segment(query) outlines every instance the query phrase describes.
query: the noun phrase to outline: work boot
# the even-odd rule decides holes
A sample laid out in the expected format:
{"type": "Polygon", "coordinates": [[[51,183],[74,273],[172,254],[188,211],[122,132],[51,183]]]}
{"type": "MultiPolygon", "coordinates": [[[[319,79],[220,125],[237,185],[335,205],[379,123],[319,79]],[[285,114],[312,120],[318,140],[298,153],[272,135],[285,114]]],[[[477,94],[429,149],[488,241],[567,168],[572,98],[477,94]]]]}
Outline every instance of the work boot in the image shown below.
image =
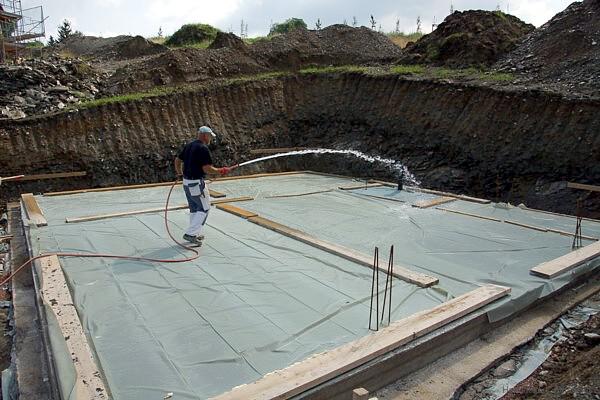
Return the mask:
{"type": "Polygon", "coordinates": [[[198,246],[201,246],[204,238],[204,235],[192,236],[193,235],[184,234],[183,239],[189,242],[198,246]]]}

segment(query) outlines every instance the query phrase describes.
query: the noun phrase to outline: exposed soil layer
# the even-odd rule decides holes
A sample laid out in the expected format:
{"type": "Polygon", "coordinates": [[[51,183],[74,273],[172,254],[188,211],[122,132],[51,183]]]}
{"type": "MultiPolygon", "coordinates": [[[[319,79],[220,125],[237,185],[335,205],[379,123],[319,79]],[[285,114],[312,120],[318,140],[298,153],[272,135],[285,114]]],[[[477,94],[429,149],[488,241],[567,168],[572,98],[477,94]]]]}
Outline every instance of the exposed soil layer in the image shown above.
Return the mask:
{"type": "Polygon", "coordinates": [[[494,12],[478,10],[474,11],[455,12],[447,17],[432,33],[424,36],[418,41],[405,49],[407,54],[400,58],[400,63],[425,63],[437,66],[445,66],[457,68],[476,67],[486,68],[492,65],[503,55],[514,49],[524,36],[535,29],[533,25],[525,23],[518,18],[498,11],[494,12]]]}
{"type": "Polygon", "coordinates": [[[522,81],[528,83],[543,82],[561,86],[565,89],[570,91],[597,94],[600,89],[600,2],[596,0],[586,0],[582,2],[575,2],[554,17],[547,23],[533,32],[516,48],[495,65],[496,69],[503,71],[511,71],[520,73],[522,81]]]}
{"type": "Polygon", "coordinates": [[[519,384],[501,399],[505,400],[537,399],[549,400],[569,398],[587,400],[597,400],[600,396],[600,315],[598,313],[581,326],[569,330],[567,340],[554,346],[548,359],[528,378],[519,384]]]}
{"type": "Polygon", "coordinates": [[[343,25],[335,25],[316,31],[298,29],[286,34],[263,40],[248,46],[234,39],[235,35],[221,35],[215,39],[216,43],[208,49],[176,49],[120,69],[111,77],[109,84],[111,94],[145,90],[158,86],[175,85],[206,81],[211,78],[227,77],[271,71],[288,70],[296,70],[303,67],[314,65],[374,64],[389,62],[399,57],[403,51],[384,35],[366,28],[354,28],[343,25]]]}
{"type": "MultiPolygon", "coordinates": [[[[97,108],[25,120],[0,123],[0,146],[7,150],[0,153],[0,169],[5,175],[84,170],[89,174],[84,178],[3,184],[2,197],[13,197],[24,191],[44,192],[61,189],[170,180],[174,178],[173,156],[182,144],[193,137],[195,129],[202,124],[211,125],[219,134],[219,143],[215,150],[215,158],[220,165],[251,159],[249,148],[308,147],[350,148],[403,161],[423,182],[424,186],[459,192],[562,212],[574,212],[577,197],[582,195],[587,216],[600,216],[600,195],[582,193],[566,188],[566,181],[600,183],[600,136],[600,100],[577,100],[535,91],[504,91],[488,88],[438,82],[409,80],[398,76],[368,76],[360,74],[305,74],[205,88],[194,92],[102,106],[97,108]]],[[[342,157],[304,156],[240,169],[240,173],[288,168],[321,170],[327,172],[394,179],[384,168],[342,157]]]]}

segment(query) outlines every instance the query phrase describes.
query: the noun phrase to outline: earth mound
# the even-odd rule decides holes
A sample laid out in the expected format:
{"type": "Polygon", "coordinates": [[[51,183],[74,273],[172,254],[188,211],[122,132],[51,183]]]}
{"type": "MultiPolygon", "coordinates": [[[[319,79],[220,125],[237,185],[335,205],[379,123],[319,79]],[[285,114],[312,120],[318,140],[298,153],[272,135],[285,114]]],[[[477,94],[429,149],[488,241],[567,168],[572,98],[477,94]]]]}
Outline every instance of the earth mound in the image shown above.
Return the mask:
{"type": "Polygon", "coordinates": [[[495,66],[497,70],[522,73],[524,81],[538,81],[563,85],[569,89],[599,93],[600,84],[600,0],[586,0],[582,2],[575,2],[538,29],[533,32],[515,49],[500,60],[495,66]]]}
{"type": "Polygon", "coordinates": [[[214,40],[208,47],[208,49],[214,49],[227,48],[236,49],[240,51],[245,52],[248,50],[248,46],[239,37],[232,33],[218,32],[214,40]]]}
{"type": "Polygon", "coordinates": [[[332,65],[353,64],[365,64],[391,62],[402,54],[402,50],[397,46],[386,36],[365,27],[356,28],[338,24],[329,26],[321,30],[296,29],[286,34],[274,36],[269,40],[259,41],[250,47],[255,57],[271,67],[287,69],[293,69],[312,64],[332,65]]]}
{"type": "Polygon", "coordinates": [[[432,33],[424,36],[414,44],[406,48],[406,55],[400,58],[400,63],[420,63],[457,68],[477,67],[482,68],[490,67],[503,55],[514,49],[522,38],[536,28],[532,25],[526,24],[518,18],[499,11],[492,12],[479,10],[471,10],[462,12],[455,12],[447,17],[432,33]]]}
{"type": "Polygon", "coordinates": [[[132,36],[124,35],[108,38],[78,35],[73,35],[59,45],[58,50],[65,50],[77,57],[88,57],[102,59],[122,60],[157,54],[169,50],[165,46],[149,41],[141,36],[132,36]]]}

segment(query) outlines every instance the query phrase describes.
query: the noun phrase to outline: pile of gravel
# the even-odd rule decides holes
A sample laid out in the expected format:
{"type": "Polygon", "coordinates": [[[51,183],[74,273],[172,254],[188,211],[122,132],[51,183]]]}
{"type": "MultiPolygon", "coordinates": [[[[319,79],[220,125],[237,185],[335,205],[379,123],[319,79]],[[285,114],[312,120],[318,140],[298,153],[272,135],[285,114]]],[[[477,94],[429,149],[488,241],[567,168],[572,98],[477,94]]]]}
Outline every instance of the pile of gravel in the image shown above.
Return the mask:
{"type": "Polygon", "coordinates": [[[167,47],[150,41],[140,36],[132,36],[124,35],[108,38],[78,35],[73,35],[57,46],[57,50],[64,51],[78,57],[94,58],[110,60],[122,60],[157,54],[168,51],[167,47]]]}

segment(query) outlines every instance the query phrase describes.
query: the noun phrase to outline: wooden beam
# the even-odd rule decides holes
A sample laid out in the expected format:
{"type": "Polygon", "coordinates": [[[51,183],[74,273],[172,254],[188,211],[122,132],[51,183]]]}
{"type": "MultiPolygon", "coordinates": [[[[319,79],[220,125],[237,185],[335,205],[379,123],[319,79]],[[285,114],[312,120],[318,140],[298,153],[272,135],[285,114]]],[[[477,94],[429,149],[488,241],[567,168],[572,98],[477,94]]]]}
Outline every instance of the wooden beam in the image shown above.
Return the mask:
{"type": "Polygon", "coordinates": [[[303,171],[291,171],[289,172],[267,173],[261,173],[249,175],[241,175],[237,176],[221,177],[213,179],[212,181],[217,183],[218,182],[233,180],[250,179],[277,176],[294,175],[306,173],[303,171]]]}
{"type": "Polygon", "coordinates": [[[0,237],[0,242],[3,242],[12,240],[13,236],[14,235],[3,235],[1,236],[0,237]]]}
{"type": "Polygon", "coordinates": [[[160,183],[141,184],[131,185],[117,186],[97,188],[92,188],[76,190],[67,191],[63,191],[44,193],[44,196],[58,196],[75,194],[99,192],[114,191],[149,188],[156,187],[171,186],[175,182],[162,182],[160,183]]]}
{"type": "MultiPolygon", "coordinates": [[[[248,221],[279,233],[283,235],[300,241],[311,246],[338,256],[361,265],[372,268],[373,262],[373,258],[345,247],[321,240],[306,233],[264,218],[258,216],[249,218],[248,221]]],[[[421,287],[429,287],[437,284],[439,279],[420,273],[416,272],[395,264],[394,267],[394,276],[409,283],[415,284],[421,287]]],[[[383,271],[387,271],[387,265],[380,265],[379,268],[383,271]]]]}
{"type": "MultiPolygon", "coordinates": [[[[453,197],[461,200],[483,204],[488,204],[492,202],[490,200],[473,197],[464,195],[460,195],[448,192],[440,191],[429,189],[422,188],[411,186],[404,186],[404,189],[415,192],[420,192],[429,194],[433,194],[443,196],[453,197]]],[[[397,183],[388,182],[380,180],[371,179],[371,182],[380,183],[386,186],[391,187],[397,187],[397,183]]]]}
{"type": "Polygon", "coordinates": [[[568,188],[584,190],[598,192],[600,192],[600,186],[594,185],[585,184],[569,182],[568,181],[567,186],[568,188]]]}
{"type": "Polygon", "coordinates": [[[510,288],[492,285],[486,285],[433,308],[394,322],[387,327],[354,341],[331,350],[312,356],[305,360],[278,371],[270,373],[255,382],[237,387],[230,391],[213,399],[218,400],[253,399],[251,400],[287,399],[295,396],[377,358],[458,319],[510,293],[510,288]]]}
{"type": "Polygon", "coordinates": [[[57,320],[75,369],[75,386],[72,394],[77,398],[82,398],[93,400],[108,399],[108,393],[88,342],[68,287],[60,264],[56,255],[43,258],[39,261],[41,266],[42,278],[41,296],[45,304],[51,309],[57,320]]]}
{"type": "Polygon", "coordinates": [[[437,210],[453,213],[466,216],[482,219],[497,222],[502,222],[502,220],[496,218],[480,215],[462,211],[443,208],[444,207],[436,207],[437,210]]]}
{"type": "Polygon", "coordinates": [[[505,223],[511,224],[517,226],[542,232],[548,232],[548,229],[543,227],[540,227],[522,223],[517,221],[508,220],[504,220],[505,223]]]}
{"type": "MultiPolygon", "coordinates": [[[[531,208],[528,207],[520,204],[519,208],[523,210],[540,213],[551,215],[554,215],[563,217],[575,219],[577,218],[576,216],[567,214],[559,213],[543,210],[531,208]]],[[[589,218],[583,217],[582,219],[586,221],[598,223],[600,223],[600,220],[596,219],[589,218]]]]}
{"type": "Polygon", "coordinates": [[[32,193],[21,194],[22,204],[26,211],[29,220],[37,226],[47,226],[47,221],[43,214],[43,213],[36,200],[32,193]]]}
{"type": "Polygon", "coordinates": [[[245,219],[258,216],[258,214],[229,204],[220,204],[216,206],[216,208],[227,212],[236,215],[245,219]]]}
{"type": "MultiPolygon", "coordinates": [[[[561,235],[573,237],[576,236],[574,233],[561,230],[552,228],[548,228],[548,231],[551,232],[561,234],[561,235]]],[[[581,238],[587,240],[596,241],[600,240],[599,238],[585,235],[581,235],[581,238]]]]}
{"type": "Polygon", "coordinates": [[[530,270],[531,274],[540,276],[549,279],[565,273],[586,262],[600,256],[600,242],[596,242],[594,243],[573,251],[553,260],[546,262],[540,264],[530,270]]]}
{"type": "Polygon", "coordinates": [[[209,189],[209,193],[211,198],[222,198],[226,197],[226,193],[225,195],[224,193],[212,190],[209,189]]]}
{"type": "Polygon", "coordinates": [[[302,147],[288,147],[286,148],[276,148],[256,149],[252,149],[248,152],[253,155],[269,155],[274,154],[285,153],[293,151],[297,151],[306,150],[310,148],[302,147]]]}
{"type": "Polygon", "coordinates": [[[413,207],[422,208],[420,209],[428,208],[439,205],[447,203],[454,201],[456,201],[456,197],[442,196],[437,198],[429,200],[425,200],[417,201],[414,205],[413,203],[413,207]]]}
{"type": "MultiPolygon", "coordinates": [[[[111,218],[135,215],[160,212],[165,212],[165,207],[157,207],[153,208],[113,213],[94,215],[70,218],[66,218],[65,223],[73,223],[86,222],[111,218]]],[[[210,202],[213,205],[232,202],[249,201],[253,200],[253,197],[243,196],[245,197],[217,199],[210,202]]],[[[167,211],[187,209],[189,205],[185,204],[186,205],[170,206],[167,211]]]]}
{"type": "Polygon", "coordinates": [[[289,194],[277,195],[269,196],[265,196],[265,198],[280,198],[297,197],[318,194],[331,192],[334,189],[326,189],[328,190],[324,190],[309,192],[303,193],[289,194]]]}
{"type": "Polygon", "coordinates": [[[77,171],[73,172],[66,172],[52,173],[42,174],[30,175],[26,175],[18,181],[31,181],[38,180],[55,179],[62,178],[79,177],[86,176],[88,172],[82,171],[77,171]]]}
{"type": "Polygon", "coordinates": [[[365,184],[360,184],[349,186],[342,186],[338,188],[341,190],[346,190],[344,191],[350,190],[365,189],[373,187],[379,187],[384,186],[383,184],[379,183],[363,183],[365,184]]]}

